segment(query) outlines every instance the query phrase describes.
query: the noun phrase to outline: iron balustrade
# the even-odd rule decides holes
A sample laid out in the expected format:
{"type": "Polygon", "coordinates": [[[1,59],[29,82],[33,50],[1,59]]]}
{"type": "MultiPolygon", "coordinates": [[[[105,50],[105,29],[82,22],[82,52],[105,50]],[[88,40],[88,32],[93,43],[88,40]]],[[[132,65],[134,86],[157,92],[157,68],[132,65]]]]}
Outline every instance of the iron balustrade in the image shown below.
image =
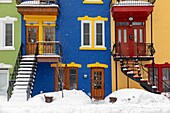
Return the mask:
{"type": "Polygon", "coordinates": [[[112,55],[115,57],[117,56],[124,57],[129,56],[127,57],[132,56],[153,56],[154,52],[155,54],[155,49],[153,48],[153,44],[149,43],[141,43],[129,44],[125,44],[117,43],[113,45],[112,55]]]}
{"type": "MultiPolygon", "coordinates": [[[[154,83],[155,84],[156,83],[156,85],[158,85],[158,84],[162,86],[162,91],[161,92],[170,92],[170,83],[168,84],[167,82],[160,78],[160,76],[158,80],[158,75],[154,73],[154,74],[150,74],[151,73],[144,68],[144,65],[142,63],[138,63],[142,68],[141,69],[147,74],[150,75],[150,77],[148,76],[148,78],[146,78],[146,79],[150,80],[148,81],[150,84],[153,84],[151,79],[154,78],[154,82],[156,82],[154,83]],[[155,77],[152,76],[155,76],[155,77]],[[150,82],[149,81],[150,81],[150,82]]],[[[159,87],[157,86],[159,91],[159,87]]],[[[146,77],[146,76],[145,76],[146,77]]]]}
{"type": "Polygon", "coordinates": [[[9,81],[9,84],[7,92],[8,95],[7,100],[9,100],[12,94],[13,89],[15,81],[16,81],[16,78],[20,64],[21,58],[22,60],[23,50],[23,46],[22,42],[19,50],[18,55],[16,59],[13,71],[12,75],[11,73],[10,76],[11,77],[9,81]]]}
{"type": "Polygon", "coordinates": [[[59,0],[16,0],[16,4],[19,5],[19,4],[22,5],[20,4],[25,5],[31,4],[34,5],[46,5],[55,4],[59,5],[59,0]]]}
{"type": "Polygon", "coordinates": [[[148,6],[154,4],[156,0],[112,0],[112,4],[120,6],[148,6]]]}

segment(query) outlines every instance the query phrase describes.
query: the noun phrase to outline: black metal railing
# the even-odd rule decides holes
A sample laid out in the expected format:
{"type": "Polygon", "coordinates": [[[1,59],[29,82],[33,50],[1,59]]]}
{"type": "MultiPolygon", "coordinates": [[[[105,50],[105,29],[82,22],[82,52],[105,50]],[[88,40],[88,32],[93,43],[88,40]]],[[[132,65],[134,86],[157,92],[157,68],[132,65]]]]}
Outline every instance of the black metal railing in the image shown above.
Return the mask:
{"type": "Polygon", "coordinates": [[[154,52],[155,54],[155,49],[153,48],[153,44],[149,43],[141,43],[129,44],[125,44],[117,43],[113,45],[112,55],[115,57],[118,56],[124,57],[125,55],[125,57],[128,56],[153,56],[154,52]]]}
{"type": "Polygon", "coordinates": [[[122,6],[148,6],[155,3],[156,0],[112,0],[112,4],[122,6]]]}
{"type": "Polygon", "coordinates": [[[60,5],[60,4],[59,0],[16,0],[16,4],[19,5],[19,4],[26,5],[30,4],[35,5],[46,5],[55,4],[60,5]]]}
{"type": "Polygon", "coordinates": [[[12,75],[11,73],[10,76],[11,77],[9,81],[9,84],[7,92],[8,96],[8,100],[9,100],[12,94],[13,89],[16,78],[18,71],[19,65],[20,67],[20,62],[22,57],[23,51],[23,45],[22,42],[18,53],[18,54],[14,67],[12,75]]]}
{"type": "Polygon", "coordinates": [[[60,55],[61,56],[62,55],[61,46],[60,42],[58,41],[40,41],[42,42],[37,42],[36,45],[36,53],[34,54],[39,55],[60,55]]]}
{"type": "Polygon", "coordinates": [[[152,74],[143,67],[145,66],[141,63],[138,64],[143,68],[141,68],[146,74],[150,75],[150,77],[148,76],[147,80],[148,78],[148,83],[150,80],[150,84],[154,85],[153,84],[156,85],[157,86],[159,91],[160,91],[159,86],[160,84],[162,87],[162,91],[160,92],[170,92],[170,84],[169,84],[165,81],[163,79],[159,78],[157,74],[153,73],[155,74],[152,74]],[[152,83],[153,81],[153,80],[150,79],[154,78],[154,81],[154,83],[152,83]],[[153,77],[153,76],[154,76],[155,77],[153,77]]]}

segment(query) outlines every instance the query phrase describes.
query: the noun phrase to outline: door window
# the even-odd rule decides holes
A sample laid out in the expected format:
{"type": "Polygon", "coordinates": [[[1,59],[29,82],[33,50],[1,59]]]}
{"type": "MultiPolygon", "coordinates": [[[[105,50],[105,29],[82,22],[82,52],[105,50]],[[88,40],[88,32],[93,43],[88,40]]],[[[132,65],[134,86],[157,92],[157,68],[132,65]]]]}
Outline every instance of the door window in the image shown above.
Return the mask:
{"type": "Polygon", "coordinates": [[[170,90],[170,68],[162,68],[162,78],[164,82],[165,83],[162,83],[166,85],[163,85],[163,91],[167,92],[168,90],[169,88],[170,90]]]}
{"type": "Polygon", "coordinates": [[[94,88],[97,89],[101,89],[102,87],[102,72],[100,71],[94,71],[94,88]]]}
{"type": "Polygon", "coordinates": [[[121,30],[119,28],[118,33],[118,43],[122,42],[121,41],[121,30]]]}
{"type": "Polygon", "coordinates": [[[7,74],[9,73],[5,72],[0,72],[0,96],[6,96],[7,94],[8,83],[8,79],[7,76],[8,78],[7,74]]]}
{"type": "Polygon", "coordinates": [[[49,27],[45,26],[44,29],[44,41],[55,41],[55,27],[53,26],[47,26],[49,27]]]}
{"type": "Polygon", "coordinates": [[[77,79],[77,72],[75,68],[71,68],[70,70],[69,68],[69,82],[70,90],[75,89],[77,89],[77,81],[76,83],[77,79]]]}
{"type": "Polygon", "coordinates": [[[36,40],[37,36],[37,29],[33,27],[29,27],[31,28],[28,28],[28,42],[33,43],[34,43],[38,40],[36,40]]]}

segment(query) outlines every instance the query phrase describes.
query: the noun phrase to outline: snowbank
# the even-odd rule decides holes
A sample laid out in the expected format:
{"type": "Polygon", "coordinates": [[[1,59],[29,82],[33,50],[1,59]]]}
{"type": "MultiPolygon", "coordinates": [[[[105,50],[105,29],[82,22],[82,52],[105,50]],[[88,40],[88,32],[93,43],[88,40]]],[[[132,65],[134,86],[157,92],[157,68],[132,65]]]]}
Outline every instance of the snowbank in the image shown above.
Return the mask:
{"type": "Polygon", "coordinates": [[[121,89],[123,90],[119,90],[112,93],[108,96],[105,98],[105,102],[108,103],[109,103],[109,97],[115,97],[117,98],[117,102],[116,100],[115,104],[125,104],[129,103],[134,104],[146,104],[144,105],[148,104],[146,105],[153,104],[161,104],[163,103],[170,104],[170,100],[166,97],[163,95],[151,93],[141,89],[121,89]]]}
{"type": "Polygon", "coordinates": [[[91,102],[91,100],[84,92],[75,90],[64,90],[64,98],[62,98],[62,92],[55,92],[40,94],[32,98],[27,102],[4,102],[0,100],[0,113],[170,113],[170,100],[169,100],[165,97],[166,96],[153,94],[143,90],[135,89],[124,89],[114,92],[108,96],[103,101],[99,101],[91,102]],[[49,103],[46,103],[44,99],[44,95],[53,96],[53,102],[49,103]],[[118,98],[118,99],[116,103],[109,103],[109,97],[113,96],[118,98]]]}
{"type": "Polygon", "coordinates": [[[40,94],[28,100],[28,102],[33,103],[45,103],[45,99],[44,96],[47,95],[53,96],[53,102],[49,103],[51,104],[60,105],[81,105],[90,104],[91,102],[90,96],[89,98],[83,91],[79,90],[63,90],[63,96],[64,96],[62,99],[62,93],[61,91],[57,92],[46,93],[40,94]]]}

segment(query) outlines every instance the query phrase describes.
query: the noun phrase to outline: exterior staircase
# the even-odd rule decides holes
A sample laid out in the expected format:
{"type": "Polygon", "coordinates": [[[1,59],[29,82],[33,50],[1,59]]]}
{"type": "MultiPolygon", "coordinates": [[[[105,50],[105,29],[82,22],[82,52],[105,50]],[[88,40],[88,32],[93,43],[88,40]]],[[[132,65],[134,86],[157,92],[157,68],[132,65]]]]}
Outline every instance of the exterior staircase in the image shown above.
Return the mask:
{"type": "Polygon", "coordinates": [[[141,71],[138,61],[138,59],[133,59],[135,60],[120,60],[121,70],[126,76],[137,82],[146,90],[150,92],[158,93],[162,93],[158,91],[156,86],[153,86],[150,82],[149,84],[148,78],[146,79],[147,78],[143,78],[142,74],[141,76],[141,71]]]}
{"type": "Polygon", "coordinates": [[[36,73],[37,63],[36,56],[34,55],[24,55],[26,56],[22,56],[18,70],[18,71],[14,85],[11,97],[9,100],[10,101],[26,101],[31,97],[32,91],[34,85],[34,81],[36,73]]]}

